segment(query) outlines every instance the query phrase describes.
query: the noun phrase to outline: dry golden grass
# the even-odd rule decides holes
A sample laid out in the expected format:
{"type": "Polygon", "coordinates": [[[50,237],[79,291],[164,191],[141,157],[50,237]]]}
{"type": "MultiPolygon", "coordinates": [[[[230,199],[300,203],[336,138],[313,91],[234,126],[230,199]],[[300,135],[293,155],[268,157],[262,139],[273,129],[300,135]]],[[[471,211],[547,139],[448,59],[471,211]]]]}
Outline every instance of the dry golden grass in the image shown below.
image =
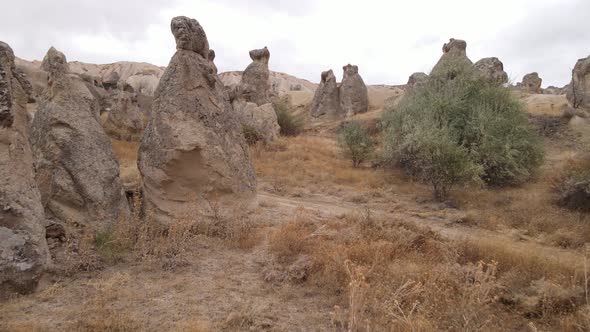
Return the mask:
{"type": "Polygon", "coordinates": [[[126,185],[140,184],[140,175],[137,166],[137,159],[139,146],[139,142],[133,142],[123,141],[112,138],[111,141],[114,153],[118,160],[120,165],[120,175],[122,182],[126,185]]]}

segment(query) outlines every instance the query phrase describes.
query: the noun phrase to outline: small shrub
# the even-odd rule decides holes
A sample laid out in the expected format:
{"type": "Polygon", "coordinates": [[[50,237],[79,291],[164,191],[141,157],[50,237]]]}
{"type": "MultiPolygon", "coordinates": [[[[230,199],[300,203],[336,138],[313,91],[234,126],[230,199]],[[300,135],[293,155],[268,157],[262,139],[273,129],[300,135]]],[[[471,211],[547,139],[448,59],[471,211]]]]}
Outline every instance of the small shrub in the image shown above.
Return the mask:
{"type": "Polygon", "coordinates": [[[255,144],[263,139],[262,135],[261,135],[257,129],[252,126],[248,124],[242,124],[242,132],[245,138],[248,145],[255,145],[255,144]]]}
{"type": "Polygon", "coordinates": [[[339,142],[344,155],[352,161],[353,167],[357,167],[373,153],[373,142],[366,131],[358,121],[352,121],[345,124],[340,133],[339,142]]]}
{"type": "Polygon", "coordinates": [[[405,96],[396,109],[385,114],[383,120],[385,130],[384,141],[384,159],[403,167],[412,175],[432,185],[436,198],[444,199],[453,185],[465,183],[485,183],[494,185],[519,184],[529,179],[542,162],[543,154],[540,139],[528,122],[523,106],[511,93],[509,89],[496,82],[488,81],[467,64],[449,62],[430,76],[428,81],[405,96]]]}
{"type": "Polygon", "coordinates": [[[288,99],[283,98],[279,100],[274,102],[273,105],[277,116],[277,120],[280,127],[280,131],[281,135],[288,136],[295,136],[302,132],[303,126],[302,120],[291,113],[288,99]]]}

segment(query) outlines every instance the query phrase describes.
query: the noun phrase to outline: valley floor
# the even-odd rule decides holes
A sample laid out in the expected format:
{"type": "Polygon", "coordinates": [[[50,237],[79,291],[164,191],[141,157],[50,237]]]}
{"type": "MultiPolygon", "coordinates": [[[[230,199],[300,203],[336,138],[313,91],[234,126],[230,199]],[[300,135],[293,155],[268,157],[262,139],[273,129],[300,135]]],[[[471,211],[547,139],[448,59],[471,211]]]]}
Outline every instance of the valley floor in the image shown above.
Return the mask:
{"type": "MultiPolygon", "coordinates": [[[[253,148],[252,153],[259,180],[258,206],[246,215],[221,217],[199,232],[190,235],[180,232],[174,247],[155,248],[135,245],[131,248],[109,247],[110,240],[96,244],[97,267],[78,264],[79,270],[54,273],[36,294],[18,297],[0,304],[0,331],[78,330],[99,331],[379,331],[482,330],[547,331],[551,330],[582,331],[590,329],[590,309],[587,292],[585,243],[590,237],[590,219],[586,216],[564,211],[550,204],[549,175],[573,152],[549,145],[550,157],[543,172],[535,182],[521,187],[502,189],[456,188],[449,203],[434,202],[427,187],[410,181],[398,171],[365,168],[353,169],[339,154],[332,137],[303,136],[283,139],[271,146],[253,148]]],[[[132,148],[120,148],[133,160],[132,148]]],[[[122,173],[135,178],[133,170],[124,169],[122,173]]],[[[122,158],[122,166],[135,167],[122,158]]]]}

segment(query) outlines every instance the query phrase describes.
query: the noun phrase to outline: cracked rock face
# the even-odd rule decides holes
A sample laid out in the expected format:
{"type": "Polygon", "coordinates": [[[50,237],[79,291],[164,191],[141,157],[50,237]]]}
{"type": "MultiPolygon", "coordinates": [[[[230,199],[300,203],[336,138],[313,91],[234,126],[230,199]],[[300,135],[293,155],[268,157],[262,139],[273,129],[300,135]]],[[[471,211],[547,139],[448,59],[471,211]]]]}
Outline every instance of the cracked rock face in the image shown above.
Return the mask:
{"type": "Polygon", "coordinates": [[[104,131],[98,119],[98,112],[95,100],[83,80],[69,72],[65,55],[51,48],[45,58],[43,68],[48,70],[49,82],[31,126],[30,140],[33,151],[37,182],[47,217],[63,223],[73,223],[90,227],[96,230],[104,230],[130,211],[119,176],[119,165],[112,150],[111,141],[104,131]]]}
{"type": "Polygon", "coordinates": [[[579,59],[572,71],[572,80],[567,90],[567,99],[572,106],[590,109],[590,55],[587,58],[579,59]]]}
{"type": "Polygon", "coordinates": [[[340,99],[340,104],[343,111],[348,117],[356,114],[367,112],[369,104],[368,101],[368,90],[362,78],[358,72],[358,66],[354,66],[349,64],[343,67],[343,78],[339,89],[340,99]]]}
{"type": "Polygon", "coordinates": [[[208,43],[204,31],[196,20],[182,17],[172,19],[172,31],[177,43],[177,50],[165,71],[155,92],[152,117],[145,130],[140,145],[138,165],[143,179],[144,207],[147,213],[162,223],[169,225],[189,216],[210,213],[211,201],[224,209],[238,204],[251,202],[255,195],[256,179],[238,117],[233,111],[225,88],[215,73],[215,69],[209,57],[208,43]]]}
{"type": "Polygon", "coordinates": [[[15,67],[13,50],[6,44],[0,41],[0,299],[13,292],[24,293],[33,291],[50,259],[45,238],[45,218],[40,195],[34,176],[32,152],[27,137],[27,125],[29,121],[25,107],[28,97],[26,89],[22,84],[15,67]]]}

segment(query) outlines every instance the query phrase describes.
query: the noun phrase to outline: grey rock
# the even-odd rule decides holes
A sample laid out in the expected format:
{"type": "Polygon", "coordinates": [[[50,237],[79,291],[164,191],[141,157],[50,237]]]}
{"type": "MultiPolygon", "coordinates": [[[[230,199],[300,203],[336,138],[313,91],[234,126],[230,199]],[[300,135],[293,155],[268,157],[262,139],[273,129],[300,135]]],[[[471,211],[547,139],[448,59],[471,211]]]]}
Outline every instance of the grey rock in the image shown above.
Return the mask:
{"type": "Polygon", "coordinates": [[[47,217],[66,223],[72,223],[87,226],[95,230],[104,230],[130,211],[119,176],[119,165],[112,150],[110,139],[105,133],[97,117],[93,99],[84,82],[77,76],[69,73],[65,56],[53,49],[48,52],[45,68],[49,70],[49,83],[31,126],[30,140],[33,151],[37,182],[47,217]]]}
{"type": "Polygon", "coordinates": [[[443,50],[443,54],[437,63],[432,69],[431,74],[437,75],[441,74],[443,70],[450,66],[463,64],[467,64],[471,65],[472,61],[467,57],[466,50],[467,45],[466,41],[457,39],[451,38],[448,43],[444,43],[442,50],[443,50]]]}
{"type": "Polygon", "coordinates": [[[258,105],[263,105],[270,102],[271,87],[270,84],[270,73],[268,64],[270,57],[270,53],[266,46],[262,49],[251,50],[249,53],[252,62],[245,70],[242,76],[241,82],[242,88],[242,96],[246,101],[255,103],[258,105]]]}
{"type": "Polygon", "coordinates": [[[494,57],[490,57],[488,58],[484,58],[478,61],[474,65],[475,69],[479,71],[482,75],[491,81],[499,82],[503,84],[508,82],[508,76],[504,69],[503,64],[498,58],[494,57]]]}
{"type": "Polygon", "coordinates": [[[579,59],[572,71],[572,79],[567,90],[567,94],[566,95],[569,102],[572,106],[577,108],[580,107],[590,109],[590,55],[587,58],[579,59]]]}
{"type": "Polygon", "coordinates": [[[541,88],[542,80],[539,76],[537,72],[533,72],[525,75],[520,86],[521,90],[525,92],[536,94],[541,94],[542,92],[541,88]]]}
{"type": "Polygon", "coordinates": [[[349,64],[343,67],[343,78],[339,88],[340,102],[341,107],[346,116],[350,116],[361,113],[367,112],[369,104],[368,99],[368,90],[362,78],[358,72],[358,66],[354,66],[349,64]]]}
{"type": "Polygon", "coordinates": [[[103,125],[106,133],[110,136],[120,140],[129,141],[140,141],[144,126],[143,127],[142,113],[139,108],[137,95],[132,88],[129,91],[130,86],[126,84],[114,92],[111,98],[113,99],[113,106],[110,110],[106,121],[103,125]]]}
{"type": "Polygon", "coordinates": [[[249,149],[242,134],[240,123],[229,102],[229,97],[222,83],[214,73],[213,67],[208,58],[209,51],[205,33],[196,20],[183,17],[177,17],[172,20],[172,30],[177,42],[177,50],[165,71],[155,92],[152,116],[145,130],[140,144],[138,165],[143,179],[144,208],[147,213],[163,224],[172,224],[181,219],[201,214],[206,215],[211,212],[209,202],[225,211],[227,207],[237,204],[250,202],[255,197],[256,179],[249,155],[249,149]]]}
{"type": "Polygon", "coordinates": [[[14,292],[25,293],[33,291],[44,270],[51,261],[45,239],[45,218],[40,194],[34,176],[32,152],[27,137],[28,118],[25,107],[28,96],[18,77],[19,73],[16,71],[14,54],[9,45],[0,41],[0,299],[14,292]]]}
{"type": "Polygon", "coordinates": [[[246,124],[256,129],[263,138],[266,143],[271,142],[277,139],[280,133],[280,126],[279,126],[276,113],[272,104],[270,103],[259,106],[254,103],[243,101],[234,101],[232,105],[234,112],[239,115],[242,124],[246,124]]]}
{"type": "Polygon", "coordinates": [[[340,102],[340,93],[336,78],[332,70],[322,72],[321,77],[321,81],[314,95],[311,107],[311,117],[318,119],[328,119],[328,120],[344,118],[346,114],[342,109],[340,102]]]}
{"type": "Polygon", "coordinates": [[[423,84],[428,81],[429,77],[426,73],[421,72],[417,72],[412,74],[409,78],[406,86],[406,90],[410,91],[411,90],[422,85],[423,84]]]}

